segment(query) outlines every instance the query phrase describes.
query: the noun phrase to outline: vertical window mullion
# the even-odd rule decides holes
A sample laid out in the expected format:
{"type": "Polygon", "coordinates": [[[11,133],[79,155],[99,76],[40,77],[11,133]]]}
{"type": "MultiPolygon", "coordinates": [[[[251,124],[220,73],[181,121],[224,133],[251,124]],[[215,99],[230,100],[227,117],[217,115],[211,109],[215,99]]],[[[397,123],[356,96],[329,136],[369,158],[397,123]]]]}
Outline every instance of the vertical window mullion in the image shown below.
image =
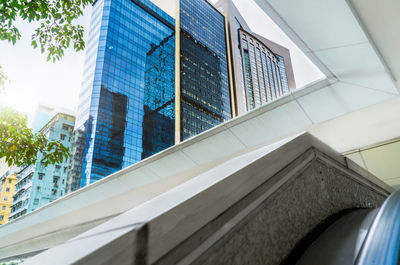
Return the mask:
{"type": "Polygon", "coordinates": [[[275,100],[277,98],[275,90],[275,86],[273,74],[271,58],[268,56],[267,58],[268,62],[268,66],[269,70],[268,68],[269,77],[271,85],[272,99],[273,100],[275,100]]]}
{"type": "Polygon", "coordinates": [[[247,88],[249,98],[249,108],[252,109],[255,107],[254,102],[253,84],[251,71],[249,53],[248,44],[247,40],[243,40],[243,48],[245,64],[245,72],[246,76],[247,88]]]}
{"type": "Polygon", "coordinates": [[[262,59],[261,55],[261,51],[260,48],[257,48],[257,62],[258,74],[261,87],[260,90],[260,96],[263,104],[266,103],[266,89],[264,79],[263,70],[261,61],[262,59]]]}

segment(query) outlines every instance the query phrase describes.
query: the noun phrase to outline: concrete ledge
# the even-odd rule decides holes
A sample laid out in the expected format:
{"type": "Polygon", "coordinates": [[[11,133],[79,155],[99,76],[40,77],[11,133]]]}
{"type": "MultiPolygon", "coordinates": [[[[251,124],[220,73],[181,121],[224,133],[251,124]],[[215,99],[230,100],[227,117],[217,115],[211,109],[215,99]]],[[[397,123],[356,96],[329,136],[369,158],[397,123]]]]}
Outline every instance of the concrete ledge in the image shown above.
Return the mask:
{"type": "MultiPolygon", "coordinates": [[[[91,238],[91,250],[99,244],[103,246],[124,236],[124,233],[108,233],[139,223],[147,223],[149,228],[147,258],[148,264],[208,264],[264,264],[266,256],[275,255],[272,261],[282,260],[296,243],[303,236],[322,220],[339,211],[350,208],[377,208],[391,192],[391,188],[371,176],[364,177],[365,170],[360,169],[356,172],[348,168],[344,158],[309,134],[303,134],[294,138],[290,138],[275,144],[258,148],[220,164],[175,188],[80,235],[74,239],[42,253],[29,260],[25,264],[39,264],[44,261],[51,263],[63,264],[73,258],[85,248],[84,239],[91,238]],[[254,243],[254,252],[241,255],[239,260],[232,259],[239,251],[238,246],[250,244],[254,243]],[[266,250],[265,244],[278,247],[279,251],[275,249],[266,250]],[[257,262],[246,260],[252,257],[259,257],[257,262]],[[110,235],[97,240],[103,234],[110,235]]],[[[111,257],[115,254],[112,249],[104,249],[111,257]]],[[[99,264],[86,260],[86,264],[99,264]]]]}

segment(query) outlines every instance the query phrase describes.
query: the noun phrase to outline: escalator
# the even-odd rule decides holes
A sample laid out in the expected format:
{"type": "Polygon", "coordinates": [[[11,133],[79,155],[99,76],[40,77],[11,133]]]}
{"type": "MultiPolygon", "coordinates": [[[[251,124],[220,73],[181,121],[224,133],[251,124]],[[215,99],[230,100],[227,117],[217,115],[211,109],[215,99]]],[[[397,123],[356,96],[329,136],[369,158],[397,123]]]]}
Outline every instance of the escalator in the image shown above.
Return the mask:
{"type": "Polygon", "coordinates": [[[301,246],[304,250],[306,243],[302,244],[293,250],[292,254],[286,260],[283,264],[312,265],[342,265],[346,264],[363,265],[399,265],[400,236],[400,191],[396,191],[391,195],[379,209],[361,209],[351,211],[339,219],[322,232],[317,238],[307,246],[304,252],[299,255],[301,246]]]}

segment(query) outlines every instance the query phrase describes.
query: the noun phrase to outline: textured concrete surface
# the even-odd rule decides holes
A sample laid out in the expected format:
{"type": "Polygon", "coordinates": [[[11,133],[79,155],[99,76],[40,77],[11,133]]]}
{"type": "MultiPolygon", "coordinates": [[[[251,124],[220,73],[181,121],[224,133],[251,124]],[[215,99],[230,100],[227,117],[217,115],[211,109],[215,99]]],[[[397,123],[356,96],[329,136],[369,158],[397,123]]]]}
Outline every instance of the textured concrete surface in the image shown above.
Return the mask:
{"type": "Polygon", "coordinates": [[[199,264],[278,264],[291,253],[295,245],[326,218],[345,209],[364,208],[373,208],[379,206],[392,190],[391,188],[351,161],[344,158],[324,144],[307,133],[267,146],[263,146],[231,159],[167,192],[103,223],[71,240],[49,249],[28,260],[26,264],[69,264],[79,260],[80,264],[132,264],[136,246],[147,246],[140,251],[136,251],[138,258],[146,264],[168,265],[199,264]],[[147,229],[142,240],[143,244],[138,244],[131,232],[139,224],[146,224],[147,229]]]}
{"type": "Polygon", "coordinates": [[[328,166],[319,160],[315,160],[295,178],[288,182],[278,191],[267,199],[255,210],[243,220],[232,230],[203,254],[194,264],[246,264],[257,265],[280,264],[295,246],[297,242],[307,235],[307,233],[330,216],[343,210],[355,208],[378,208],[385,199],[383,195],[378,194],[336,169],[328,166]]]}

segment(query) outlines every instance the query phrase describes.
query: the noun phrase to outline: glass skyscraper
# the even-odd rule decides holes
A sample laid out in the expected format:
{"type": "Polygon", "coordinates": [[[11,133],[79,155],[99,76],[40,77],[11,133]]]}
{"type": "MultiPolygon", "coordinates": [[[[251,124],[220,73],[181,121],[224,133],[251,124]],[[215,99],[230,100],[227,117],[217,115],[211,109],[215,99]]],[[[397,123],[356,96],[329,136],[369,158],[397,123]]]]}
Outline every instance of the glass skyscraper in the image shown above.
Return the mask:
{"type": "Polygon", "coordinates": [[[228,64],[225,22],[225,17],[218,10],[205,0],[180,0],[180,52],[181,56],[180,73],[180,91],[181,117],[180,140],[185,140],[195,135],[213,127],[231,118],[230,86],[228,74],[228,64]]]}
{"type": "Polygon", "coordinates": [[[70,192],[87,185],[197,134],[231,118],[230,88],[225,23],[225,17],[205,0],[179,0],[179,13],[166,12],[166,1],[175,4],[176,0],[99,0],[94,2],[83,78],[77,115],[67,189],[70,192]],[[176,16],[179,16],[179,25],[175,25],[176,16]],[[175,36],[179,30],[179,39],[175,36]]]}
{"type": "Polygon", "coordinates": [[[163,136],[157,135],[158,131],[150,125],[158,120],[174,119],[174,102],[175,86],[174,34],[175,30],[174,19],[148,0],[99,0],[94,3],[93,7],[84,74],[79,103],[75,133],[76,142],[70,170],[70,175],[68,183],[68,191],[72,191],[89,184],[132,164],[154,153],[172,145],[175,131],[173,126],[156,124],[162,129],[163,136]]]}

